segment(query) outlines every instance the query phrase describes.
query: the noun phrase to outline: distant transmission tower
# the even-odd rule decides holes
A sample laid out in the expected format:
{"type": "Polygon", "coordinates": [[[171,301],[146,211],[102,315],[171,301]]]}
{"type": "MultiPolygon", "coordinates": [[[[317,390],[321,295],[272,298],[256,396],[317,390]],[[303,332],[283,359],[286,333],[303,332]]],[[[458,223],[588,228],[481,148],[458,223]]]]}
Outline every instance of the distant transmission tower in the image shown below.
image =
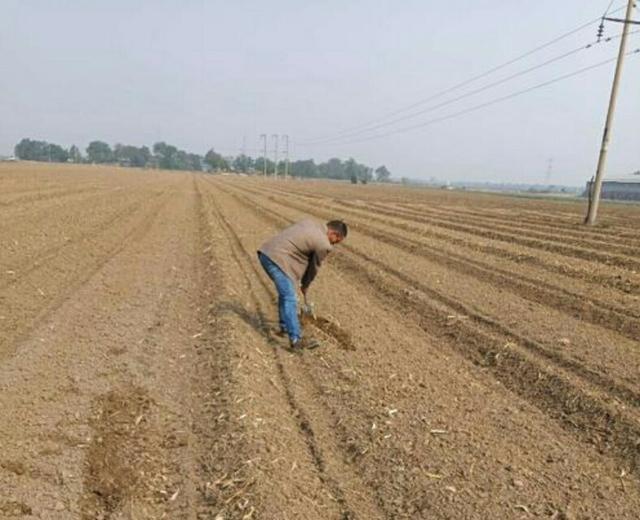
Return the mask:
{"type": "Polygon", "coordinates": [[[550,181],[553,169],[553,158],[549,158],[547,161],[547,168],[545,178],[545,184],[550,187],[550,181]]]}
{"type": "Polygon", "coordinates": [[[285,154],[284,179],[287,180],[289,171],[289,136],[287,135],[283,135],[282,137],[285,143],[285,147],[284,154],[285,154]]]}
{"type": "Polygon", "coordinates": [[[244,173],[247,173],[246,149],[246,135],[243,135],[242,144],[241,154],[242,160],[242,169],[244,173]]]}
{"type": "Polygon", "coordinates": [[[278,171],[278,152],[279,138],[278,134],[273,134],[272,137],[274,140],[274,179],[277,179],[278,171]]]}
{"type": "Polygon", "coordinates": [[[263,176],[266,177],[267,173],[267,134],[261,134],[261,136],[260,136],[263,141],[263,176]]]}

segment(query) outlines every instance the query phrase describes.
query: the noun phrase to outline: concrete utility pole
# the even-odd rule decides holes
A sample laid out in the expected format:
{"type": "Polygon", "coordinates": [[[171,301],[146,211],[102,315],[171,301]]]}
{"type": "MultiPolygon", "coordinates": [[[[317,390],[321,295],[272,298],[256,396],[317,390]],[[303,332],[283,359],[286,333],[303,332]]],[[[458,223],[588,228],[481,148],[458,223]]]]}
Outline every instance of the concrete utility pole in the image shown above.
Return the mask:
{"type": "Polygon", "coordinates": [[[272,137],[274,140],[274,179],[277,179],[278,171],[278,152],[279,138],[278,134],[273,134],[272,137]]]}
{"type": "Polygon", "coordinates": [[[263,176],[266,177],[267,171],[267,134],[261,134],[261,139],[263,139],[263,176]]]}
{"type": "Polygon", "coordinates": [[[282,137],[285,142],[285,166],[284,177],[286,181],[288,177],[289,163],[289,136],[287,135],[283,135],[282,137]]]}
{"type": "Polygon", "coordinates": [[[626,48],[628,34],[630,25],[633,23],[631,18],[635,4],[635,0],[628,0],[625,20],[607,19],[611,21],[620,21],[624,24],[620,44],[619,51],[611,92],[608,110],[603,134],[602,141],[595,178],[594,182],[590,185],[590,202],[587,215],[585,219],[585,224],[590,225],[595,224],[599,205],[602,185],[602,179],[604,172],[613,119],[616,105],[619,84],[626,48]]]}

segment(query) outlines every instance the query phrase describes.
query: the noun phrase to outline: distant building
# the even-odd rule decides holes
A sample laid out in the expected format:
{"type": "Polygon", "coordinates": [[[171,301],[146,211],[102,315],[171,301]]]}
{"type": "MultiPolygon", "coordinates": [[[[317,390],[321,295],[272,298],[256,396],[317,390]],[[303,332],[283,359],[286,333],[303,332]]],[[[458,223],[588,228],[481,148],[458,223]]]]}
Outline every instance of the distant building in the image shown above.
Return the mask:
{"type": "MultiPolygon", "coordinates": [[[[640,170],[627,176],[618,178],[604,178],[602,186],[601,198],[613,200],[629,200],[640,201],[640,170]]],[[[591,189],[592,182],[590,180],[586,185],[584,196],[587,196],[591,189]]]]}

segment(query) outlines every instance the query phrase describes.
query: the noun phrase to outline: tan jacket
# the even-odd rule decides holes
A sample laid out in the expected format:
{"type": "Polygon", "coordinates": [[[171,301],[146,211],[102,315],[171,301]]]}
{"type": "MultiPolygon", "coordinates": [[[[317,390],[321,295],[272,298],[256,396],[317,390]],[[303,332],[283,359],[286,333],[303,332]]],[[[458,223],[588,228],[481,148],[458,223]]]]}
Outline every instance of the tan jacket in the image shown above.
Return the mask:
{"type": "Polygon", "coordinates": [[[264,243],[258,250],[271,259],[286,274],[295,282],[300,284],[304,287],[308,287],[315,277],[318,269],[324,259],[333,248],[327,236],[327,226],[312,219],[305,219],[285,229],[280,233],[264,243]]]}

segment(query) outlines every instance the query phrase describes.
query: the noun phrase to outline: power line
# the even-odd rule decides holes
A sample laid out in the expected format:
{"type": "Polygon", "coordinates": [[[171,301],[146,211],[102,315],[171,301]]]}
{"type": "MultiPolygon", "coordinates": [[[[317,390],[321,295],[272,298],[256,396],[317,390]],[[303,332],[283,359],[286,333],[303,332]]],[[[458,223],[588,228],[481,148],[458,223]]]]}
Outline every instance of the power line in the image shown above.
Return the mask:
{"type": "MultiPolygon", "coordinates": [[[[335,134],[314,139],[309,139],[298,144],[311,144],[317,141],[322,141],[339,137],[343,137],[351,132],[371,125],[408,111],[421,105],[450,93],[490,75],[519,61],[575,34],[581,31],[597,22],[601,21],[602,15],[589,21],[526,52],[488,70],[427,97],[383,115],[370,120],[367,122],[347,128],[335,134]]],[[[611,12],[611,14],[624,9],[624,5],[611,12]]]]}
{"type": "MultiPolygon", "coordinates": [[[[603,15],[603,17],[607,16],[609,14],[609,10],[610,10],[612,5],[614,1],[615,0],[610,0],[609,4],[603,15]]],[[[624,6],[622,6],[617,10],[620,10],[624,8],[624,6]]]]}
{"type": "MultiPolygon", "coordinates": [[[[403,116],[398,117],[382,123],[345,134],[341,137],[335,137],[331,139],[327,139],[309,144],[308,146],[323,144],[327,144],[336,141],[341,141],[346,138],[355,136],[392,125],[406,120],[415,118],[421,115],[449,105],[466,98],[485,91],[502,84],[554,63],[585,50],[592,48],[600,42],[594,41],[592,42],[547,60],[543,62],[483,86],[461,95],[403,116]]],[[[619,36],[613,36],[600,41],[607,43],[621,37],[619,36]]]]}
{"type": "MultiPolygon", "coordinates": [[[[342,145],[364,142],[390,136],[395,134],[404,133],[440,122],[452,119],[499,103],[564,80],[616,61],[617,58],[612,58],[597,63],[560,76],[533,86],[489,101],[448,115],[436,118],[417,124],[393,130],[380,134],[363,138],[345,141],[337,144],[342,145]]],[[[627,53],[626,56],[640,53],[640,47],[627,53]]]]}

